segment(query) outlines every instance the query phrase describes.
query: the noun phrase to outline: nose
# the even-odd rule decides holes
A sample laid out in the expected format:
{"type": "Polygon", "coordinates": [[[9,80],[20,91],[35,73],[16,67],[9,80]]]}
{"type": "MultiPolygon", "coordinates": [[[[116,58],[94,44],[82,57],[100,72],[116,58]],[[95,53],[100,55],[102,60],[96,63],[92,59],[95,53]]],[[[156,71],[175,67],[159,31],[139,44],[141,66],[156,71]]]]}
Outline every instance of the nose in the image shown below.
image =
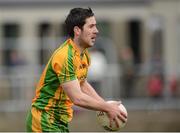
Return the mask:
{"type": "Polygon", "coordinates": [[[99,32],[96,26],[95,28],[95,33],[98,34],[99,32]]]}

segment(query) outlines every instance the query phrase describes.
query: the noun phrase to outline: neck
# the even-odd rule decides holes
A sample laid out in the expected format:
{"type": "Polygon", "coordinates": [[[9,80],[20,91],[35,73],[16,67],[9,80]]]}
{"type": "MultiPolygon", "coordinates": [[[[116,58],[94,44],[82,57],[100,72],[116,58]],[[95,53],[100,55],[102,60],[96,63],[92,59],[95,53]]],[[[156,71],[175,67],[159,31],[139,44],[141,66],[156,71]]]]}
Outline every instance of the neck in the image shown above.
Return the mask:
{"type": "Polygon", "coordinates": [[[80,40],[76,38],[73,38],[73,40],[76,46],[77,46],[81,53],[87,48],[84,48],[80,40]]]}

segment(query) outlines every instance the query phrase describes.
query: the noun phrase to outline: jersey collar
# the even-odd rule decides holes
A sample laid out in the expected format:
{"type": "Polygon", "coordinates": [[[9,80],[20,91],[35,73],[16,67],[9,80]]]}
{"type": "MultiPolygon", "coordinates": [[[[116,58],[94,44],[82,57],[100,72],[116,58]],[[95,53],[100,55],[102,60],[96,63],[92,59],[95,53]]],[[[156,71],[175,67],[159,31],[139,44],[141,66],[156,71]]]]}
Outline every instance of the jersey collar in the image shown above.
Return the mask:
{"type": "Polygon", "coordinates": [[[68,39],[69,43],[70,44],[71,44],[76,51],[77,51],[79,55],[84,55],[85,51],[86,53],[86,48],[83,52],[82,50],[82,54],[81,52],[77,45],[75,43],[71,38],[68,39]]]}

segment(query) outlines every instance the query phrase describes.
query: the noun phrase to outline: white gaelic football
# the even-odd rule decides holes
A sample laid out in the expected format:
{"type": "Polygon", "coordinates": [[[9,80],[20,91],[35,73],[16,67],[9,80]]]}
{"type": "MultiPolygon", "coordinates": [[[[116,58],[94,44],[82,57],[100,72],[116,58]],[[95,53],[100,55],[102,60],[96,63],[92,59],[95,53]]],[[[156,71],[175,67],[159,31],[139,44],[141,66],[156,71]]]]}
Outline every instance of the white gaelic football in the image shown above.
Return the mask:
{"type": "MultiPolygon", "coordinates": [[[[105,130],[110,131],[117,131],[124,127],[126,124],[127,123],[124,123],[120,120],[118,121],[119,127],[117,127],[115,121],[113,123],[111,128],[110,126],[110,122],[109,118],[105,112],[100,111],[96,111],[96,117],[98,122],[105,130]]],[[[127,113],[127,111],[123,104],[120,104],[119,107],[126,115],[127,113]]],[[[114,101],[108,101],[107,102],[111,103],[114,101]]]]}

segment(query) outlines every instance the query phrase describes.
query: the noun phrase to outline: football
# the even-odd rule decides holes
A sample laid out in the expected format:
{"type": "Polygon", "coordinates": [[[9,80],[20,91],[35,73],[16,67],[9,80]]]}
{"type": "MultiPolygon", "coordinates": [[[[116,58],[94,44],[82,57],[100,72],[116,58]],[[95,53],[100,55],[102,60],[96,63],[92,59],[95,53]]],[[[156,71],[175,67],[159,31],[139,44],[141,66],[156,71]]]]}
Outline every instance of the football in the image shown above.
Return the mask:
{"type": "MultiPolygon", "coordinates": [[[[120,120],[118,121],[119,125],[119,127],[117,127],[115,122],[114,121],[111,128],[110,126],[110,122],[109,118],[105,112],[100,111],[96,111],[96,118],[100,126],[102,126],[105,130],[110,131],[117,131],[124,127],[126,124],[127,123],[125,123],[120,120]]],[[[119,107],[126,115],[127,113],[127,111],[124,105],[122,104],[120,104],[119,107]]],[[[107,102],[111,103],[114,101],[108,101],[107,102]]]]}

